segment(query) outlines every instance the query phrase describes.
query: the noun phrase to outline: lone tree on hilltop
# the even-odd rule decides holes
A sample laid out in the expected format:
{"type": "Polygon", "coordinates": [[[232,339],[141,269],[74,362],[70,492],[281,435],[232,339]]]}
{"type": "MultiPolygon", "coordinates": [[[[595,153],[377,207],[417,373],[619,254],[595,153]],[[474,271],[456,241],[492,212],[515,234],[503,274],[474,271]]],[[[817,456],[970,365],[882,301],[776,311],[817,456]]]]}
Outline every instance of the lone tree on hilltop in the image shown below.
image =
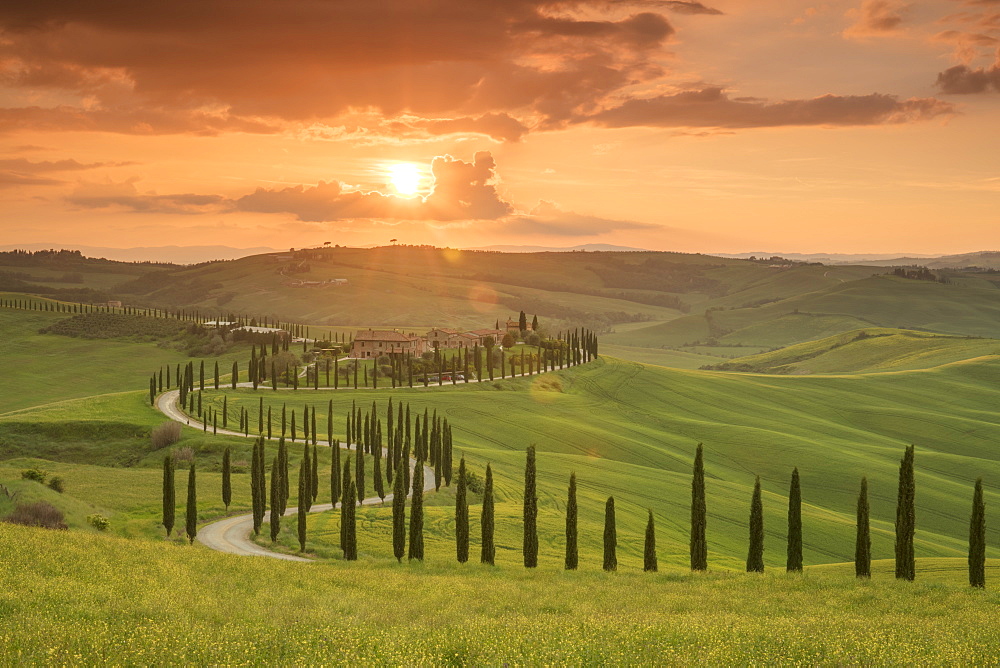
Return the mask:
{"type": "Polygon", "coordinates": [[[703,446],[699,443],[696,450],[692,487],[691,526],[690,545],[690,566],[693,571],[703,571],[707,569],[706,516],[705,485],[704,479],[703,446]]]}
{"type": "Polygon", "coordinates": [[[749,547],[746,568],[747,572],[764,572],[764,566],[763,560],[764,540],[763,517],[760,482],[760,476],[756,476],[751,503],[751,509],[749,525],[749,547]]]}

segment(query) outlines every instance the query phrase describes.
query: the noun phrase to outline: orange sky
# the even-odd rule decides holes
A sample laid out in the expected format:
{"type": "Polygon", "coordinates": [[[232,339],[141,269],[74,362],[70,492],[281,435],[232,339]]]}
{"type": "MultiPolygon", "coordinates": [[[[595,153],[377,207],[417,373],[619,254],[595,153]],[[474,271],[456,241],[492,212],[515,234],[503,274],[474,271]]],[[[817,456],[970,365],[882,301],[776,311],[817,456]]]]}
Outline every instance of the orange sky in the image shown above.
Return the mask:
{"type": "Polygon", "coordinates": [[[668,250],[715,252],[878,252],[947,253],[1000,248],[1000,0],[857,0],[809,3],[790,0],[646,1],[635,2],[514,0],[474,2],[394,0],[367,3],[263,0],[142,3],[35,0],[0,4],[0,244],[43,242],[113,246],[206,245],[294,247],[330,242],[356,246],[398,241],[462,247],[502,244],[565,246],[595,242],[668,250]],[[400,161],[416,163],[424,175],[418,197],[400,198],[390,180],[390,168],[400,161]]]}

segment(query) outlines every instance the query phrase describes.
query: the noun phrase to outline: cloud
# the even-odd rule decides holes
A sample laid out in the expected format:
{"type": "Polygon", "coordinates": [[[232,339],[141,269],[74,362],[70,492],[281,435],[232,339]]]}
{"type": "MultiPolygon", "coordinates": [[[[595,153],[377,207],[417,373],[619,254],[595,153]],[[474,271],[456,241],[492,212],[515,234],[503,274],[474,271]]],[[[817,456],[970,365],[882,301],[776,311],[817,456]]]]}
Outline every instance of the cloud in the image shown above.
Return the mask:
{"type": "Polygon", "coordinates": [[[658,226],[633,221],[609,219],[562,210],[554,203],[543,200],[527,214],[517,214],[504,218],[498,230],[503,233],[517,235],[562,236],[592,236],[620,230],[657,228],[658,226]]]}
{"type": "Polygon", "coordinates": [[[139,193],[135,186],[137,179],[133,178],[124,182],[82,183],[65,200],[81,208],[120,210],[139,213],[151,213],[185,215],[192,215],[206,213],[220,213],[233,210],[232,204],[225,197],[218,195],[178,194],[158,195],[154,193],[139,193]]]}
{"type": "Polygon", "coordinates": [[[678,0],[668,0],[662,3],[666,8],[672,11],[683,14],[723,15],[723,12],[717,9],[708,7],[699,2],[690,2],[678,0]]]}
{"type": "Polygon", "coordinates": [[[431,192],[425,197],[405,198],[373,191],[348,190],[338,181],[322,182],[314,187],[297,186],[276,190],[261,188],[236,200],[236,208],[242,211],[294,214],[299,220],[311,222],[366,218],[400,220],[431,220],[438,221],[495,219],[513,212],[513,207],[499,196],[495,183],[495,162],[490,152],[478,152],[471,163],[444,156],[435,158],[431,165],[434,184],[431,192]]]}
{"type": "Polygon", "coordinates": [[[944,94],[977,94],[991,92],[1000,92],[1000,56],[998,61],[990,67],[976,68],[971,68],[966,65],[956,65],[940,73],[937,78],[936,84],[944,94]]]}
{"type": "Polygon", "coordinates": [[[444,135],[462,133],[484,134],[498,141],[518,142],[530,129],[520,121],[505,113],[489,113],[476,118],[470,117],[464,117],[449,119],[418,119],[404,125],[426,131],[429,135],[444,135]]]}
{"type": "Polygon", "coordinates": [[[120,166],[127,163],[81,163],[72,159],[33,162],[23,158],[0,159],[0,187],[43,185],[59,185],[65,181],[40,175],[49,173],[86,170],[109,166],[120,166]]]}
{"type": "Polygon", "coordinates": [[[789,126],[848,126],[904,123],[925,120],[944,114],[954,113],[951,105],[933,98],[915,98],[900,100],[895,96],[880,94],[857,96],[824,95],[818,98],[769,102],[754,98],[732,98],[720,87],[710,87],[700,90],[683,92],[651,98],[629,100],[618,106],[592,115],[590,120],[604,127],[646,126],[657,127],[696,127],[743,128],[789,126]]]}
{"type": "Polygon", "coordinates": [[[844,36],[850,38],[861,38],[875,36],[881,36],[897,32],[904,20],[903,15],[910,6],[898,0],[864,0],[859,9],[848,11],[848,16],[856,19],[854,23],[843,32],[844,36]]]}

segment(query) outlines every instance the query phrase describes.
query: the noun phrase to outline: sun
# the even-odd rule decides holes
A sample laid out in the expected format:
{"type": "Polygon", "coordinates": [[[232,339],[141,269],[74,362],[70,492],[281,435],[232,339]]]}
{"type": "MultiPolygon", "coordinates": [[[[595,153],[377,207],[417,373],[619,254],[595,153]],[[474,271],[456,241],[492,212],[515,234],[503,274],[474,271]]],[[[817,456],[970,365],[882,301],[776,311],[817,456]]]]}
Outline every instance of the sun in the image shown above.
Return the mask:
{"type": "Polygon", "coordinates": [[[389,168],[389,173],[392,184],[397,192],[402,195],[413,195],[417,193],[420,184],[421,174],[419,168],[415,165],[411,163],[397,163],[389,168]]]}

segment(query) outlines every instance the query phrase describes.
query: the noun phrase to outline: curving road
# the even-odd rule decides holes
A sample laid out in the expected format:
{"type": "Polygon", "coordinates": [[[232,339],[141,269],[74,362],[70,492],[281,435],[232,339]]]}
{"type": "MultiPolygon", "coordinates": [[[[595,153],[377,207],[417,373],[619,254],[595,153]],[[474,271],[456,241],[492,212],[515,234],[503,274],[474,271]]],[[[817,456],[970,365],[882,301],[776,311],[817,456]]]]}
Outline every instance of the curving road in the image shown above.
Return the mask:
{"type": "MultiPolygon", "coordinates": [[[[303,557],[271,551],[250,540],[250,534],[253,528],[253,514],[247,514],[226,518],[199,528],[197,536],[198,541],[211,549],[244,556],[258,556],[295,561],[311,561],[303,557]]],[[[200,431],[205,430],[205,425],[182,412],[178,406],[179,390],[170,390],[158,396],[155,403],[156,408],[169,418],[200,431]]],[[[424,466],[425,492],[434,490],[434,470],[428,466],[424,466]]],[[[220,428],[217,433],[254,439],[258,436],[247,436],[240,432],[220,428]]],[[[311,513],[327,511],[333,508],[333,504],[316,504],[311,507],[311,513]]],[[[363,500],[362,505],[372,505],[384,503],[377,495],[363,500]]],[[[285,516],[295,515],[298,507],[286,508],[285,516]]],[[[394,495],[390,493],[385,498],[386,503],[392,501],[394,495]]],[[[329,446],[327,441],[316,440],[318,445],[329,446]]],[[[416,462],[410,460],[411,476],[416,462]]],[[[389,453],[383,447],[383,453],[386,457],[389,453]]],[[[239,386],[253,386],[248,383],[239,386]]]]}

